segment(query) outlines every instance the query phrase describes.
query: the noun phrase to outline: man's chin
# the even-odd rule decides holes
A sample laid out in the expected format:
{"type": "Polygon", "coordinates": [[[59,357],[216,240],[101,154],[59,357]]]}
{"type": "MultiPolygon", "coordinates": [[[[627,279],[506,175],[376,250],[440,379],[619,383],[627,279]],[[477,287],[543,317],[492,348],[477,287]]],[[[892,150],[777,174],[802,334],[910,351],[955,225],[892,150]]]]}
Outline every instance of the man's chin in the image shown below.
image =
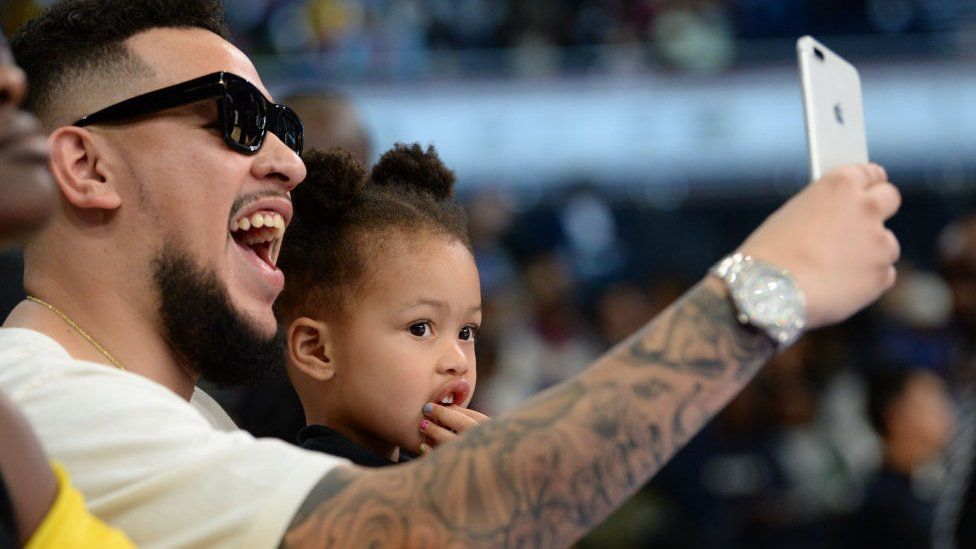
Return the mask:
{"type": "Polygon", "coordinates": [[[239,317],[254,333],[258,337],[269,340],[274,337],[278,329],[278,325],[271,306],[266,304],[262,304],[243,306],[235,302],[233,306],[239,317]]]}
{"type": "Polygon", "coordinates": [[[226,286],[215,272],[199,266],[184,252],[174,245],[163,248],[156,259],[154,276],[161,297],[160,316],[166,331],[166,338],[187,367],[220,386],[228,386],[251,383],[283,369],[285,356],[284,337],[275,320],[270,302],[260,303],[242,303],[240,297],[231,295],[226,286]]]}

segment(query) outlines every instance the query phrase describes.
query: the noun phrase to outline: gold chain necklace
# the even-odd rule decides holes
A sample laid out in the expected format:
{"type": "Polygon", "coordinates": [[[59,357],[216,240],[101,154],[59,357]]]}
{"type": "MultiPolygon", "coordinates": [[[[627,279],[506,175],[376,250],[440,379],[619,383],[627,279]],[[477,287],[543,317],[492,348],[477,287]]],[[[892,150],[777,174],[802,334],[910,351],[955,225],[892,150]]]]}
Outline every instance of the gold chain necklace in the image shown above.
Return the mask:
{"type": "Polygon", "coordinates": [[[112,365],[121,370],[126,371],[120,362],[90,335],[62,311],[53,305],[43,300],[32,295],[27,295],[27,299],[45,307],[57,315],[80,335],[107,359],[112,365]]]}

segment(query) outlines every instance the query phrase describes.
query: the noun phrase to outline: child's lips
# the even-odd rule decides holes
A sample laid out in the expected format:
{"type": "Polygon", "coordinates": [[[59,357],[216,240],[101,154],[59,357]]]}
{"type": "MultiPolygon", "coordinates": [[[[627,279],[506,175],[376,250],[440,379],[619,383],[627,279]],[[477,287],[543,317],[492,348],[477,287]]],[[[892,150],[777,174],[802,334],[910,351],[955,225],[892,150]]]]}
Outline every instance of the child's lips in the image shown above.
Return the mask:
{"type": "Polygon", "coordinates": [[[463,378],[459,378],[451,381],[443,386],[436,394],[436,397],[430,401],[438,404],[447,406],[454,405],[465,407],[468,396],[471,392],[471,386],[467,379],[463,378]],[[450,400],[450,402],[445,402],[445,400],[450,400]]]}

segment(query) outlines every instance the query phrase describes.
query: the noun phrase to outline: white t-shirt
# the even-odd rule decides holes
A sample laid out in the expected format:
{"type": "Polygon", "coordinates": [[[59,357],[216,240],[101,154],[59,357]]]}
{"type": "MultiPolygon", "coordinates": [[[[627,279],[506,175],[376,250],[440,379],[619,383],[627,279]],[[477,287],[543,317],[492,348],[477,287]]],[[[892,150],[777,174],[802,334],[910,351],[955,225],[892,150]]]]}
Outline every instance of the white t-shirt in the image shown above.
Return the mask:
{"type": "Polygon", "coordinates": [[[57,342],[41,333],[29,329],[0,328],[0,388],[28,418],[50,458],[63,463],[95,515],[127,533],[140,547],[196,547],[275,548],[300,503],[323,474],[348,460],[303,450],[274,439],[257,439],[236,428],[225,412],[206,394],[197,389],[189,403],[165,387],[140,376],[104,365],[72,358],[57,342]]]}

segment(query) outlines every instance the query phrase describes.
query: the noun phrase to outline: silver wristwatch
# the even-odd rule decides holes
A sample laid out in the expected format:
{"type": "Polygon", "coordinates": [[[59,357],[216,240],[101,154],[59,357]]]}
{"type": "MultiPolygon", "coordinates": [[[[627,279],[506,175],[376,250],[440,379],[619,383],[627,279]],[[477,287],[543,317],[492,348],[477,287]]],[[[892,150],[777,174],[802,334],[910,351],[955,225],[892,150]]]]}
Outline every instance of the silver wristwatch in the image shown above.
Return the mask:
{"type": "Polygon", "coordinates": [[[740,253],[734,253],[722,259],[710,272],[724,281],[736,310],[739,321],[759,329],[769,335],[778,345],[780,349],[787,347],[801,335],[806,325],[806,312],[803,294],[790,274],[785,270],[752,258],[740,253]]]}

